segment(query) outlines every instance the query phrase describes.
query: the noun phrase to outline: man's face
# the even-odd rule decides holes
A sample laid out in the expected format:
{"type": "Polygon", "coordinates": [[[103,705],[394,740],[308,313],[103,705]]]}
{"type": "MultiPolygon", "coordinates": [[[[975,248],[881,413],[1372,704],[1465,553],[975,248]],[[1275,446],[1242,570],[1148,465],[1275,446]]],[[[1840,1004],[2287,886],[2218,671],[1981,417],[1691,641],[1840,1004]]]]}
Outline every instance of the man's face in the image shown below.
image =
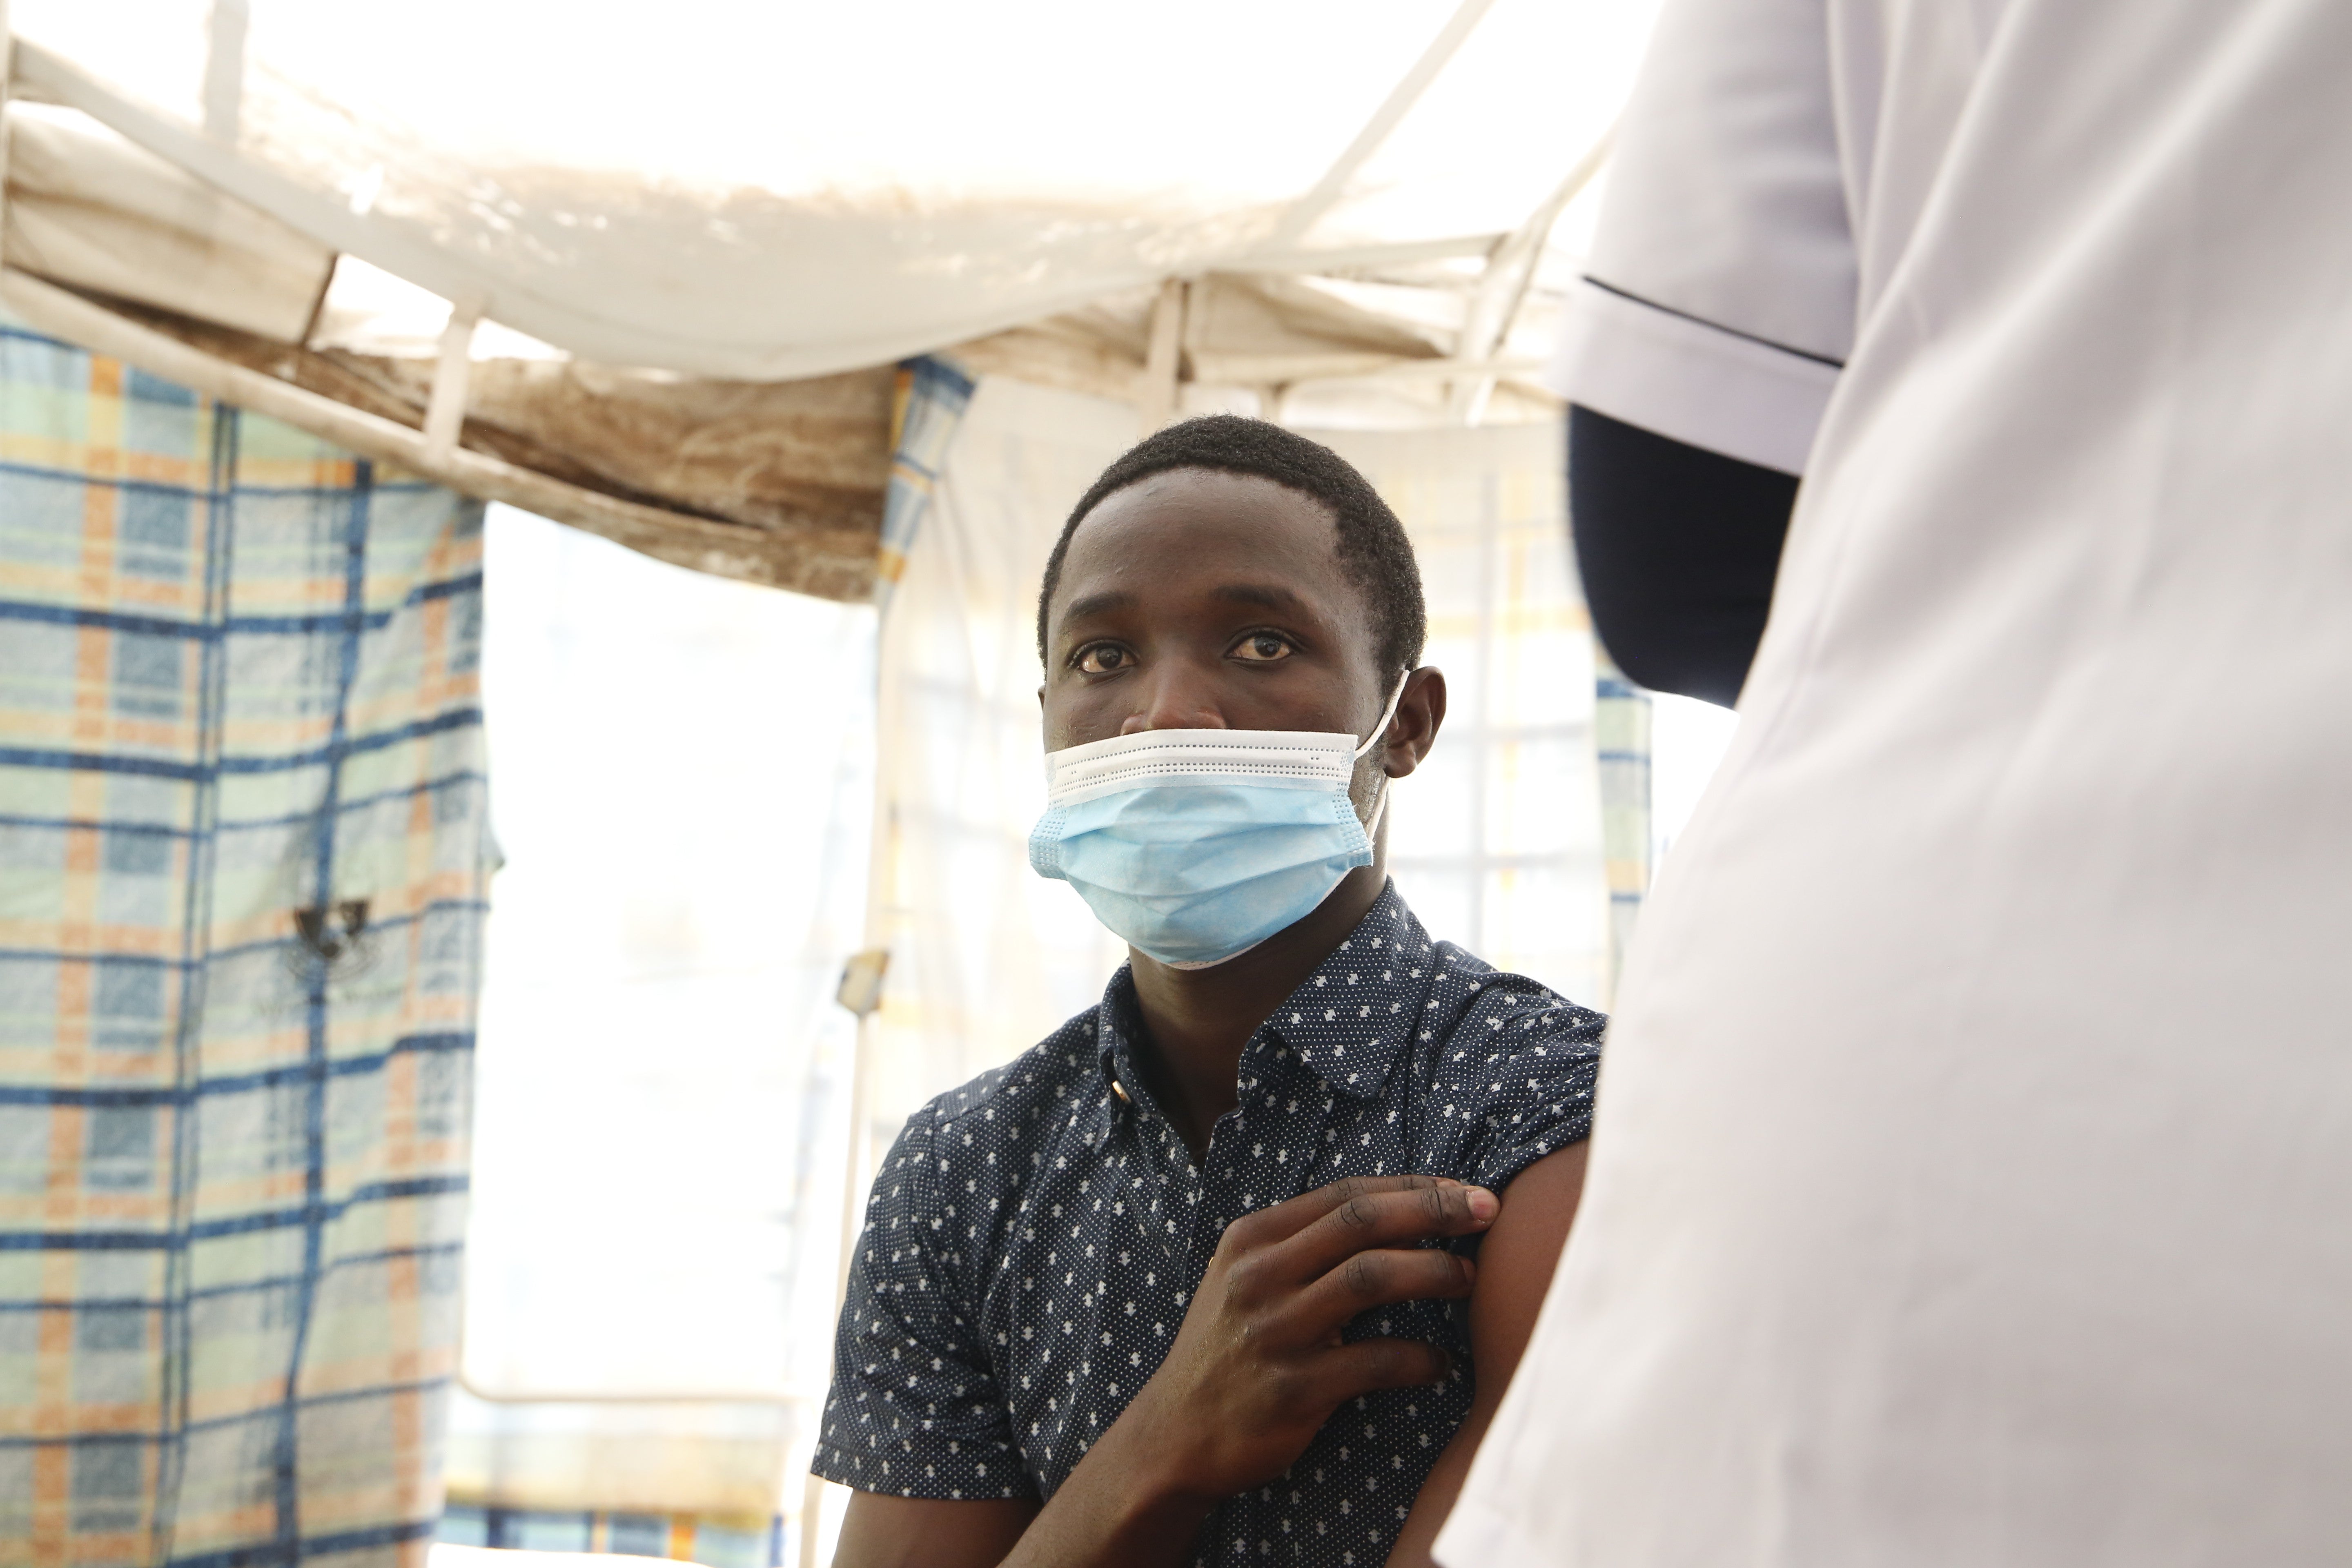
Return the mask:
{"type": "Polygon", "coordinates": [[[1154,476],[1112,494],[1087,516],[1071,538],[1047,621],[1047,668],[1042,692],[1045,749],[1052,751],[1141,731],[1182,727],[1368,732],[1380,717],[1389,694],[1378,670],[1369,605],[1336,559],[1336,525],[1322,503],[1262,478],[1183,468],[1154,476]]]}

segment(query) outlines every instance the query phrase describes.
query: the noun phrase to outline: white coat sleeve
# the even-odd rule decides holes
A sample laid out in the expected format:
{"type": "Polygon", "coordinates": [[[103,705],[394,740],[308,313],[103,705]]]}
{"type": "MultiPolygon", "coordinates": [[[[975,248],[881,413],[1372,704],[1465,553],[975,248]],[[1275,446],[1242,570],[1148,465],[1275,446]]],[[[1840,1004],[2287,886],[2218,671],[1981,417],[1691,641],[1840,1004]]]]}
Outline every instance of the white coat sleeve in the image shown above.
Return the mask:
{"type": "Polygon", "coordinates": [[[1788,473],[1800,473],[1854,332],[1856,267],[1832,91],[1832,63],[1824,0],[1667,0],[1624,115],[1587,274],[1574,290],[1548,383],[1570,401],[1675,439],[1788,473]]]}

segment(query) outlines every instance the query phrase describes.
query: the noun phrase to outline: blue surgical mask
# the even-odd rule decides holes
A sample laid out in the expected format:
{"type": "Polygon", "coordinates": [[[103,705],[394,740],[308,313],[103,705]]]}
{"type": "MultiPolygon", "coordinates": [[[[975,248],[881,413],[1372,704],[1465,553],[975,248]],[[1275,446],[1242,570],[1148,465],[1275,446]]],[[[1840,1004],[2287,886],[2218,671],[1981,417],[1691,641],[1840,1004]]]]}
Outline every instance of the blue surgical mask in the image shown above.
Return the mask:
{"type": "Polygon", "coordinates": [[[1192,729],[1146,731],[1048,753],[1048,805],[1029,839],[1031,866],[1041,875],[1068,881],[1109,930],[1152,958],[1179,968],[1205,968],[1238,955],[1310,913],[1351,869],[1371,863],[1370,837],[1386,807],[1386,777],[1369,826],[1359,818],[1349,791],[1355,764],[1385,732],[1404,688],[1402,679],[1369,741],[1343,732],[1192,729]]]}

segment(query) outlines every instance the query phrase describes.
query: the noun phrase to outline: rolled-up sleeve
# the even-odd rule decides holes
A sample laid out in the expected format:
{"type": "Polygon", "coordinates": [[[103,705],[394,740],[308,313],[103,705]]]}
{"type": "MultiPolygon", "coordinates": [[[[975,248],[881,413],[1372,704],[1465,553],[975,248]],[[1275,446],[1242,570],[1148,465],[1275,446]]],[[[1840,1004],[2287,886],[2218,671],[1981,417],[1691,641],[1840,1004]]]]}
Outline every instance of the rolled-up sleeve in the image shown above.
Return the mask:
{"type": "Polygon", "coordinates": [[[975,1326],[976,1313],[952,1265],[953,1210],[942,1194],[934,1146],[935,1110],[928,1107],[910,1120],[877,1174],[836,1334],[834,1375],[812,1468],[817,1475],[863,1491],[946,1500],[1035,1495],[1013,1446],[1010,1415],[975,1326]]]}
{"type": "Polygon", "coordinates": [[[1548,382],[1569,401],[1674,439],[1783,472],[1801,473],[1854,333],[1857,271],[1844,170],[1828,89],[1832,64],[1820,0],[1677,0],[1664,8],[1623,120],[1586,276],[1573,292],[1548,382]]]}
{"type": "Polygon", "coordinates": [[[1431,1091],[1457,1139],[1445,1171],[1499,1193],[1530,1163],[1590,1137],[1605,1017],[1570,1003],[1526,977],[1496,972],[1482,977],[1439,1062],[1431,1091]]]}

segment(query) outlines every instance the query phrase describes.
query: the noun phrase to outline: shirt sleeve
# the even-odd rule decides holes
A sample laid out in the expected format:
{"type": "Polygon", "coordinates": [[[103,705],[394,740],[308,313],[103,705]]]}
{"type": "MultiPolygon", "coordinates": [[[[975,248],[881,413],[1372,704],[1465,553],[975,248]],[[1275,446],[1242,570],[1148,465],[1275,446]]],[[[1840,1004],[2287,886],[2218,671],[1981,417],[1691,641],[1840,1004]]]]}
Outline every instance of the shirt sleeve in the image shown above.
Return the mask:
{"type": "Polygon", "coordinates": [[[1452,1167],[1465,1179],[1499,1193],[1528,1166],[1547,1155],[1587,1140],[1591,1131],[1605,1017],[1572,1004],[1524,976],[1492,972],[1482,976],[1444,1056],[1438,1094],[1460,1130],[1461,1153],[1452,1167]]]}
{"type": "Polygon", "coordinates": [[[1569,512],[1578,565],[1595,630],[1618,668],[1644,688],[1735,705],[1766,625],[1798,481],[1794,477],[1660,436],[1579,405],[1569,411],[1569,512]]]}
{"type": "Polygon", "coordinates": [[[1035,1496],[1013,1444],[1011,1417],[982,1342],[976,1307],[950,1262],[955,1226],[934,1144],[936,1108],[928,1107],[911,1118],[877,1174],[835,1338],[834,1377],[812,1466],[815,1474],[859,1490],[917,1498],[948,1500],[1035,1496]]]}
{"type": "Polygon", "coordinates": [[[1857,273],[1845,175],[1833,111],[1827,29],[1821,0],[1667,0],[1624,115],[1586,277],[1572,292],[1549,383],[1570,402],[1696,447],[1786,473],[1800,474],[1854,333],[1857,273]]]}

